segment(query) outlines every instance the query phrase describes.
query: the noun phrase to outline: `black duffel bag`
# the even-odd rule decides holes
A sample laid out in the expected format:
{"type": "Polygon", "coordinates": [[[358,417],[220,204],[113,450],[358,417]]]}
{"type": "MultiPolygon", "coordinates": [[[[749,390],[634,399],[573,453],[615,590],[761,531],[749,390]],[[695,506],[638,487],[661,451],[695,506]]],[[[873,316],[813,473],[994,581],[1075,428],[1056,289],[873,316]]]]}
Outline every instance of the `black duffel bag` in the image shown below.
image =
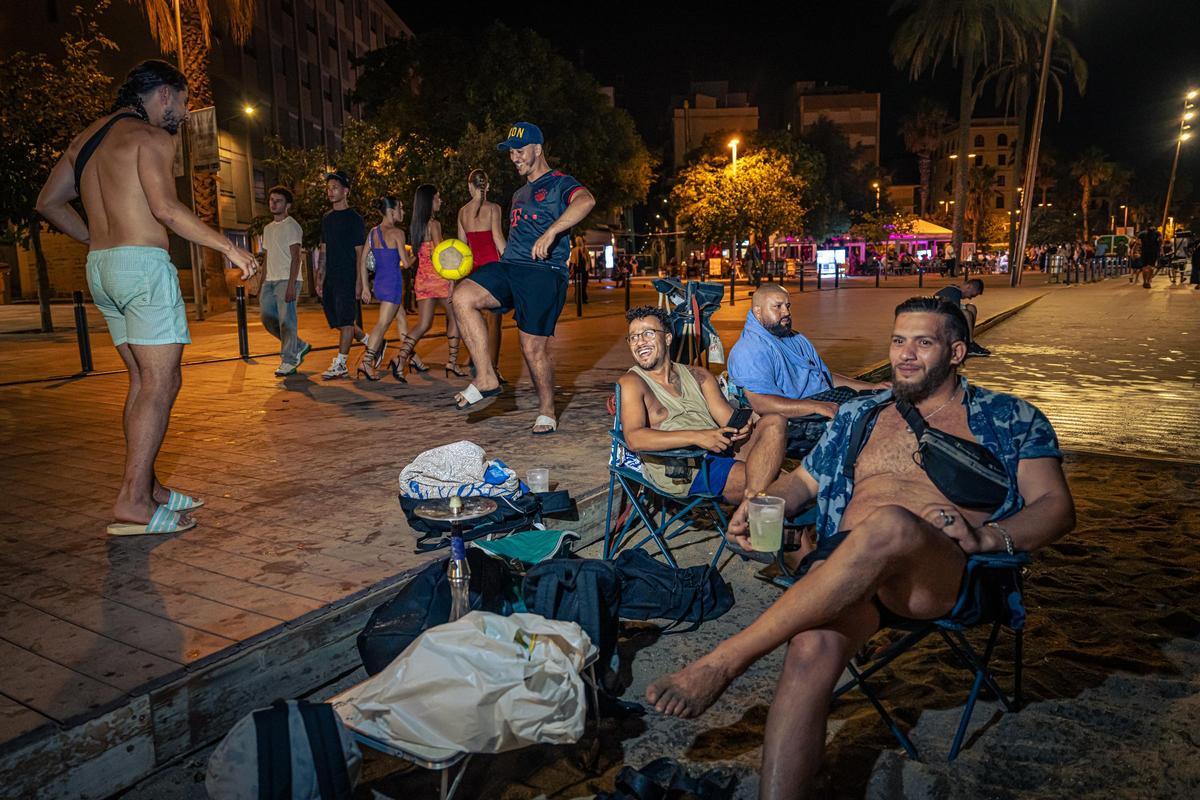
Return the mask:
{"type": "Polygon", "coordinates": [[[621,588],[619,612],[620,618],[639,620],[668,619],[678,623],[685,622],[697,624],[720,617],[735,605],[731,589],[714,566],[702,565],[677,569],[655,558],[641,547],[621,552],[613,562],[621,579],[621,588]]]}

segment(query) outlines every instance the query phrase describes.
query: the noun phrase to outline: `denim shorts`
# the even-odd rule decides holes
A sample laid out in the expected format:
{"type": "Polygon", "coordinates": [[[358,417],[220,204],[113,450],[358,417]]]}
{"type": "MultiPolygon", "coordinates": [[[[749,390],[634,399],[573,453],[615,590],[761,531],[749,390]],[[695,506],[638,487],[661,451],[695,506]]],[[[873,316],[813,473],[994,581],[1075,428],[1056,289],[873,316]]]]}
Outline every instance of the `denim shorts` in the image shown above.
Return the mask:
{"type": "Polygon", "coordinates": [[[87,279],[92,298],[105,320],[115,346],[124,344],[147,345],[186,344],[191,342],[187,324],[186,309],[181,292],[176,267],[172,264],[168,252],[160,248],[141,246],[122,246],[89,252],[87,259],[87,279]]]}

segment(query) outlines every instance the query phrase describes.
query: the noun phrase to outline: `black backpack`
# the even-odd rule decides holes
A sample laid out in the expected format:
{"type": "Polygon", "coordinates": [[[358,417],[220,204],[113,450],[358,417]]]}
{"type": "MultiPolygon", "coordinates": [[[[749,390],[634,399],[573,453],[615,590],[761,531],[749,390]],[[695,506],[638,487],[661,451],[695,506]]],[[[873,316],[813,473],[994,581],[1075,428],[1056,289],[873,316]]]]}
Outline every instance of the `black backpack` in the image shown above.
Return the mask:
{"type": "Polygon", "coordinates": [[[547,560],[531,568],[525,578],[523,586],[524,603],[528,611],[550,619],[575,622],[581,627],[598,649],[598,670],[602,676],[610,668],[617,641],[621,592],[620,576],[612,562],[596,559],[565,558],[547,560]]]}
{"type": "MultiPolygon", "coordinates": [[[[426,566],[398,591],[396,595],[375,610],[357,639],[357,646],[365,669],[370,676],[380,672],[422,633],[431,627],[448,622],[451,608],[451,596],[447,573],[448,558],[442,558],[426,566]]],[[[472,610],[481,610],[507,616],[512,613],[518,579],[504,561],[491,557],[472,547],[465,551],[471,574],[469,586],[472,610]]]]}

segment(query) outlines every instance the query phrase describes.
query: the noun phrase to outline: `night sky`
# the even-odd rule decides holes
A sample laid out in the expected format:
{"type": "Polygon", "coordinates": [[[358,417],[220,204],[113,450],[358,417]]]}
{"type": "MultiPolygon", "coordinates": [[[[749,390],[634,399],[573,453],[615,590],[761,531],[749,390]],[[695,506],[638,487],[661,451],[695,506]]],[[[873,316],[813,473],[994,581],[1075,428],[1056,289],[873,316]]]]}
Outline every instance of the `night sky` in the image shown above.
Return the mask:
{"type": "MultiPolygon", "coordinates": [[[[736,3],[726,19],[714,15],[707,4],[645,3],[634,5],[607,3],[579,5],[580,16],[555,13],[566,5],[495,5],[487,13],[454,23],[464,32],[484,27],[493,19],[536,30],[554,43],[562,55],[589,71],[603,84],[615,85],[618,105],[630,111],[647,143],[657,150],[667,141],[670,99],[685,95],[689,81],[729,79],[733,91],[748,91],[760,107],[761,125],[777,126],[782,122],[787,88],[795,80],[812,80],[882,92],[883,166],[898,170],[898,180],[915,180],[915,169],[895,133],[899,120],[914,99],[925,94],[941,100],[954,115],[957,108],[957,78],[949,67],[915,85],[892,66],[889,45],[896,21],[885,14],[890,2],[823,1],[791,4],[797,11],[781,16],[777,4],[736,3]]],[[[1076,22],[1067,30],[1091,69],[1085,97],[1068,90],[1061,121],[1055,120],[1053,98],[1047,108],[1046,140],[1066,155],[1096,143],[1114,159],[1133,167],[1140,182],[1167,182],[1183,94],[1190,85],[1200,87],[1200,2],[1189,0],[1075,0],[1076,22]]],[[[446,23],[445,6],[392,3],[417,35],[446,23]]],[[[1200,134],[1185,146],[1179,171],[1200,189],[1200,154],[1200,134]]],[[[537,79],[521,72],[519,52],[513,54],[513,64],[488,66],[509,71],[515,81],[537,79]]],[[[976,115],[994,111],[981,106],[976,115]]]]}

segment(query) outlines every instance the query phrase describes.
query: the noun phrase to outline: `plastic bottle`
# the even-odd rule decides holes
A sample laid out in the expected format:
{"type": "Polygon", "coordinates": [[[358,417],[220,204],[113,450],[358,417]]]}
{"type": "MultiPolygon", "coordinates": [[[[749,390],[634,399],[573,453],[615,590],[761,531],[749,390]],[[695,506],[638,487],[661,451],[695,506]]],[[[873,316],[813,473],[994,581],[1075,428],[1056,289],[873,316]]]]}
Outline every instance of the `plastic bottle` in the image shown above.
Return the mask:
{"type": "Polygon", "coordinates": [[[471,611],[469,593],[470,571],[469,565],[465,556],[465,548],[463,540],[460,536],[454,536],[451,541],[451,556],[448,562],[448,578],[450,586],[452,604],[449,621],[455,621],[471,611]]]}

